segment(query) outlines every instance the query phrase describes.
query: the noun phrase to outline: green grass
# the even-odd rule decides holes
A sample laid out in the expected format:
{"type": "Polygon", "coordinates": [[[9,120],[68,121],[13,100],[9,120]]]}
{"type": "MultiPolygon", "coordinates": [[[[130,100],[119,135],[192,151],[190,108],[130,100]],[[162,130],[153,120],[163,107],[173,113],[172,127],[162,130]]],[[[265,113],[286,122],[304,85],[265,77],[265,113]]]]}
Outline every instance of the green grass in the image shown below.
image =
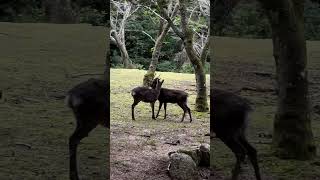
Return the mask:
{"type": "MultiPolygon", "coordinates": [[[[111,124],[119,122],[120,123],[125,123],[129,121],[131,124],[131,106],[133,102],[133,99],[131,95],[131,91],[134,87],[141,86],[143,81],[143,75],[147,72],[143,70],[113,69],[111,69],[111,124]]],[[[200,120],[208,118],[208,113],[203,113],[194,111],[196,94],[195,89],[195,79],[193,74],[176,73],[168,72],[157,72],[156,76],[160,75],[160,78],[165,80],[163,86],[164,87],[183,90],[189,94],[188,101],[189,106],[195,119],[200,119],[200,120]]],[[[157,128],[157,126],[162,126],[164,122],[154,121],[150,121],[151,117],[151,108],[149,103],[140,102],[135,109],[135,116],[139,124],[142,121],[143,125],[146,122],[150,128],[157,128]]],[[[168,104],[167,112],[168,116],[172,116],[176,122],[179,122],[183,112],[179,106],[177,105],[168,104]]],[[[173,123],[169,127],[176,128],[184,126],[184,123],[173,123]]],[[[160,110],[159,118],[162,119],[164,114],[163,108],[161,112],[160,110]]],[[[155,114],[158,109],[158,103],[156,103],[155,110],[155,114]]],[[[186,113],[185,121],[189,121],[189,117],[186,113]]],[[[209,84],[209,75],[207,75],[207,84],[209,84]]],[[[208,88],[208,95],[209,93],[209,86],[208,88]]]]}
{"type": "MultiPolygon", "coordinates": [[[[273,156],[270,144],[263,143],[270,143],[271,139],[258,138],[259,133],[272,133],[274,115],[276,108],[276,97],[273,93],[246,92],[240,94],[246,97],[252,102],[255,109],[251,119],[251,123],[248,129],[248,133],[249,139],[258,150],[259,161],[264,179],[280,179],[284,180],[297,179],[319,179],[320,175],[320,171],[319,164],[320,160],[319,156],[320,152],[319,148],[320,140],[320,116],[312,113],[312,123],[313,131],[318,151],[318,156],[314,160],[306,161],[284,160],[279,159],[273,156]]],[[[265,72],[275,74],[275,69],[272,53],[272,41],[268,39],[264,40],[258,39],[242,39],[223,37],[215,37],[214,40],[215,67],[213,68],[216,79],[225,83],[224,87],[235,90],[245,86],[273,88],[274,81],[270,78],[262,78],[256,76],[249,72],[265,72]]],[[[307,41],[309,80],[314,83],[310,85],[311,105],[320,104],[319,94],[320,66],[319,60],[320,54],[320,41],[307,41]]],[[[213,151],[212,161],[216,170],[225,175],[229,175],[235,161],[233,154],[218,140],[214,140],[212,145],[213,151]]],[[[250,175],[245,177],[253,180],[253,172],[250,167],[250,175]]]]}
{"type": "MultiPolygon", "coordinates": [[[[131,91],[134,87],[141,86],[143,77],[146,72],[147,71],[141,70],[115,69],[111,69],[111,125],[113,121],[126,121],[131,120],[131,104],[133,103],[133,99],[131,95],[131,91]]],[[[189,94],[188,101],[191,110],[193,110],[195,105],[196,92],[195,87],[195,79],[194,74],[175,73],[169,72],[157,72],[156,76],[160,75],[160,78],[165,80],[163,86],[163,87],[184,90],[189,94]]],[[[137,105],[136,110],[136,119],[149,120],[151,117],[151,110],[149,103],[144,103],[142,102],[137,105]]],[[[182,111],[179,106],[175,105],[168,104],[168,113],[176,118],[181,117],[182,111]]],[[[206,116],[207,113],[201,113],[194,111],[192,111],[196,118],[201,118],[201,116],[206,116]]],[[[208,93],[209,95],[209,75],[207,75],[207,79],[208,93]]],[[[163,117],[163,112],[161,111],[159,116],[163,117]]],[[[156,104],[155,111],[158,107],[156,102],[156,104]]]]}
{"type": "MultiPolygon", "coordinates": [[[[106,32],[103,27],[95,27],[88,25],[69,25],[0,23],[0,47],[1,51],[0,58],[0,89],[5,93],[0,105],[0,179],[68,179],[69,164],[68,159],[68,139],[75,127],[74,118],[70,109],[66,108],[63,99],[55,98],[57,96],[62,96],[74,85],[87,79],[89,77],[71,78],[72,75],[84,73],[102,73],[105,60],[106,32]]],[[[106,129],[99,127],[84,139],[79,148],[80,172],[83,177],[95,179],[107,176],[107,156],[108,138],[106,129]]]]}

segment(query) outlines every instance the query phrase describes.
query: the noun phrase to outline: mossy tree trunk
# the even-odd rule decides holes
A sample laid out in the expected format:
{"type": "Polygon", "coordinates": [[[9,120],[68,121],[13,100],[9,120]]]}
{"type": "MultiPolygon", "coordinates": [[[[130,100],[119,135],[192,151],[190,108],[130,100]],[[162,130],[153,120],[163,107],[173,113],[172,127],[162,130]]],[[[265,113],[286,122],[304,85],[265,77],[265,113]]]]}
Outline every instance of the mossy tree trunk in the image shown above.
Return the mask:
{"type": "Polygon", "coordinates": [[[308,79],[306,47],[306,42],[304,34],[304,0],[287,0],[271,1],[261,0],[268,14],[269,20],[272,27],[273,33],[274,56],[275,56],[278,86],[278,103],[277,110],[274,121],[273,145],[276,155],[283,158],[306,159],[311,159],[315,156],[316,152],[311,125],[308,90],[308,79]]]}
{"type": "MultiPolygon", "coordinates": [[[[179,10],[181,17],[180,16],[181,24],[181,31],[175,26],[171,18],[164,13],[163,3],[164,5],[165,1],[161,0],[159,0],[158,3],[163,16],[168,22],[168,23],[173,30],[183,41],[185,49],[189,59],[193,66],[195,71],[196,84],[197,94],[196,101],[195,106],[196,104],[195,110],[200,112],[204,112],[208,111],[207,93],[206,82],[206,75],[204,69],[205,57],[207,56],[202,56],[202,55],[199,57],[196,53],[193,47],[193,33],[189,27],[188,26],[188,22],[187,11],[186,7],[188,2],[184,0],[179,0],[179,10]],[[200,59],[201,56],[204,59],[200,59]]],[[[207,45],[206,44],[206,48],[203,49],[202,54],[208,52],[206,52],[209,46],[207,45]]],[[[205,42],[208,43],[210,42],[205,42]]]]}
{"type": "MultiPolygon", "coordinates": [[[[306,40],[304,34],[304,0],[259,0],[262,4],[267,13],[272,29],[273,48],[276,67],[278,96],[278,101],[277,110],[274,121],[274,126],[273,147],[277,156],[283,158],[289,158],[305,160],[306,159],[312,159],[316,154],[316,149],[312,132],[310,114],[308,92],[308,80],[306,46],[306,40]]],[[[229,14],[231,9],[237,4],[238,0],[226,0],[230,6],[225,8],[225,11],[221,13],[224,17],[229,14]]],[[[214,24],[221,21],[221,17],[217,12],[214,24]]],[[[225,6],[227,3],[215,3],[220,6],[225,6]]],[[[216,0],[222,2],[224,0],[216,0]]]]}
{"type": "MultiPolygon", "coordinates": [[[[160,55],[162,46],[166,36],[170,28],[170,26],[164,19],[160,19],[160,23],[159,32],[155,42],[154,48],[153,49],[151,62],[149,68],[147,72],[144,76],[143,81],[143,85],[146,86],[150,86],[151,83],[155,76],[155,73],[158,62],[160,55]]],[[[167,14],[169,17],[170,15],[173,19],[176,15],[178,9],[178,5],[177,3],[172,11],[171,8],[172,4],[169,4],[167,14]]]]}

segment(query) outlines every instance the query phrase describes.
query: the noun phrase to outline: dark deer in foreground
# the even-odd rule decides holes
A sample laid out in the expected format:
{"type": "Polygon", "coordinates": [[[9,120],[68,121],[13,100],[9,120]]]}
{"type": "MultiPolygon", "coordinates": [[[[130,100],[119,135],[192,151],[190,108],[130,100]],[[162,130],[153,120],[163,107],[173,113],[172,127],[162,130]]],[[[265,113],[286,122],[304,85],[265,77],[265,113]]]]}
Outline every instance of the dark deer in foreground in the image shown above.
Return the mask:
{"type": "Polygon", "coordinates": [[[161,81],[161,83],[159,79],[156,81],[156,85],[155,89],[152,89],[148,87],[137,87],[133,89],[132,88],[131,94],[134,99],[134,101],[132,105],[132,120],[135,120],[134,113],[134,109],[137,104],[141,101],[150,103],[152,110],[152,119],[155,119],[154,110],[154,105],[158,98],[162,84],[163,84],[164,80],[161,81]]]}
{"type": "Polygon", "coordinates": [[[254,168],[255,174],[257,180],[261,180],[260,172],[257,157],[257,152],[255,148],[251,146],[247,140],[245,132],[247,124],[248,113],[252,110],[248,101],[247,100],[232,93],[220,90],[214,89],[211,92],[211,103],[213,111],[213,115],[211,119],[210,125],[211,133],[215,133],[218,138],[220,139],[232,150],[236,157],[236,163],[232,173],[232,180],[237,180],[240,173],[241,164],[244,160],[247,154],[254,168]]]}
{"type": "Polygon", "coordinates": [[[70,167],[70,180],[78,180],[77,161],[77,147],[80,142],[83,138],[88,136],[89,132],[91,131],[99,124],[105,127],[110,128],[110,122],[107,115],[108,101],[108,89],[106,80],[92,79],[88,80],[77,85],[70,90],[67,95],[66,101],[68,105],[73,111],[74,115],[76,119],[76,128],[72,135],[70,136],[69,141],[70,167]]]}
{"type": "MultiPolygon", "coordinates": [[[[159,98],[158,96],[159,104],[159,108],[156,117],[157,118],[159,114],[159,113],[163,103],[165,112],[164,119],[166,119],[166,113],[167,103],[175,103],[179,105],[183,110],[184,112],[181,121],[181,123],[184,119],[186,112],[188,112],[190,118],[190,122],[192,122],[191,112],[189,107],[187,105],[187,101],[188,95],[186,92],[179,90],[169,89],[165,88],[161,88],[159,98]]],[[[156,86],[156,83],[159,79],[160,78],[155,78],[152,83],[151,86],[154,90],[156,86]]]]}

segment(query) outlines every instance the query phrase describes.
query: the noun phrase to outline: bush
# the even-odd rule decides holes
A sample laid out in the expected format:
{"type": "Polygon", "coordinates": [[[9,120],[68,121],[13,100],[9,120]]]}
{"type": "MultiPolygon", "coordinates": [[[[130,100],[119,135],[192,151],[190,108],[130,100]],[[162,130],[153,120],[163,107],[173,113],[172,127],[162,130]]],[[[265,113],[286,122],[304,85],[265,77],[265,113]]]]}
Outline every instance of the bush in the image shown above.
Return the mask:
{"type": "Polygon", "coordinates": [[[174,71],[176,66],[174,62],[170,61],[164,61],[160,63],[157,65],[157,70],[159,71],[166,72],[170,72],[174,71]]]}
{"type": "Polygon", "coordinates": [[[122,60],[121,62],[121,57],[117,55],[111,57],[111,63],[110,61],[111,67],[115,68],[119,68],[123,67],[122,60]]]}
{"type": "Polygon", "coordinates": [[[135,69],[143,70],[144,68],[145,67],[141,64],[134,64],[132,65],[136,68],[135,69]]]}
{"type": "MultiPolygon", "coordinates": [[[[188,64],[183,64],[183,65],[180,71],[178,72],[184,73],[188,73],[192,74],[194,73],[194,69],[192,64],[190,63],[186,63],[188,64]]],[[[206,74],[210,74],[210,63],[206,62],[205,65],[204,70],[206,74]]]]}
{"type": "Polygon", "coordinates": [[[88,23],[93,25],[94,26],[104,25],[104,22],[105,14],[98,11],[99,10],[87,8],[82,8],[80,12],[80,22],[83,23],[88,23]]]}
{"type": "Polygon", "coordinates": [[[183,64],[180,71],[178,72],[184,73],[188,73],[193,74],[194,73],[194,69],[191,63],[186,63],[188,64],[183,64]]]}
{"type": "Polygon", "coordinates": [[[135,64],[140,65],[138,66],[142,69],[147,69],[149,67],[151,59],[150,58],[146,58],[138,56],[137,56],[133,58],[131,58],[133,64],[135,64]]]}

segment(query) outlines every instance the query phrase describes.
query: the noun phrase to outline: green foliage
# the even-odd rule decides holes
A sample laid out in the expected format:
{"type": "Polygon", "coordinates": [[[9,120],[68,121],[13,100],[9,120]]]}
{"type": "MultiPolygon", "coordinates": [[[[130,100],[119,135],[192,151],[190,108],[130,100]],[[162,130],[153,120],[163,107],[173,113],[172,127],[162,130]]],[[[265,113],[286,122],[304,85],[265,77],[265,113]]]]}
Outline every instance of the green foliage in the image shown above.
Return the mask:
{"type": "Polygon", "coordinates": [[[116,55],[112,56],[110,64],[111,64],[111,67],[116,68],[122,68],[123,66],[121,58],[121,55],[120,57],[117,53],[116,55]]]}
{"type": "Polygon", "coordinates": [[[0,21],[5,22],[36,22],[36,21],[41,19],[43,13],[41,9],[41,1],[39,0],[16,0],[14,1],[9,1],[1,2],[0,5],[0,21]]]}
{"type": "MultiPolygon", "coordinates": [[[[152,39],[142,32],[143,31],[150,35],[154,40],[157,36],[159,25],[159,18],[152,13],[148,11],[142,10],[138,10],[128,21],[126,27],[126,47],[133,64],[138,64],[140,68],[144,69],[148,69],[151,61],[153,49],[155,43],[152,39]]],[[[173,71],[175,68],[175,64],[172,60],[177,52],[179,51],[177,42],[178,42],[179,38],[177,38],[173,32],[169,32],[166,37],[163,44],[160,55],[159,59],[160,69],[158,70],[165,71],[173,71]],[[169,67],[165,67],[165,65],[169,65],[169,67]]],[[[115,48],[111,48],[111,58],[117,54],[113,53],[119,51],[117,47],[113,47],[115,48]]],[[[121,61],[118,62],[121,63],[121,61]]]]}
{"type": "Polygon", "coordinates": [[[194,70],[192,64],[188,63],[184,64],[183,64],[181,68],[180,72],[185,73],[194,73],[194,70]]]}
{"type": "Polygon", "coordinates": [[[145,69],[143,65],[141,64],[134,64],[134,67],[137,69],[141,70],[145,69]]]}
{"type": "MultiPolygon", "coordinates": [[[[193,74],[194,73],[194,69],[192,64],[190,63],[186,63],[181,67],[181,71],[180,69],[179,72],[184,73],[189,73],[193,74]]],[[[210,63],[206,62],[205,65],[204,70],[206,74],[210,74],[210,63]]]]}
{"type": "Polygon", "coordinates": [[[87,23],[91,24],[95,26],[99,25],[103,25],[105,16],[105,13],[103,12],[99,12],[98,10],[89,8],[90,7],[86,7],[80,10],[80,22],[83,23],[87,23]]]}
{"type": "MultiPolygon", "coordinates": [[[[220,36],[244,37],[251,38],[271,38],[271,29],[267,18],[263,9],[261,8],[259,3],[255,2],[250,3],[246,2],[244,3],[240,3],[233,11],[230,18],[225,22],[225,26],[222,30],[220,36]]],[[[305,4],[305,35],[308,40],[320,40],[320,10],[319,5],[308,0],[307,0],[305,4]]]]}
{"type": "Polygon", "coordinates": [[[170,72],[174,71],[176,66],[175,65],[172,61],[164,61],[160,63],[157,65],[157,70],[163,72],[170,72]]]}
{"type": "Polygon", "coordinates": [[[320,10],[319,5],[310,1],[307,1],[305,7],[305,34],[307,39],[316,40],[320,40],[320,10]]]}
{"type": "Polygon", "coordinates": [[[269,25],[268,21],[263,11],[259,5],[258,3],[243,3],[238,6],[237,6],[232,13],[231,17],[226,24],[225,28],[223,30],[222,35],[227,36],[241,37],[264,38],[271,37],[271,29],[269,25]]]}
{"type": "MultiPolygon", "coordinates": [[[[6,1],[0,3],[0,21],[5,22],[46,22],[45,14],[45,10],[43,5],[44,1],[40,0],[15,0],[13,1],[6,1]]],[[[70,2],[73,8],[70,13],[76,13],[79,9],[78,15],[81,23],[88,23],[94,25],[104,25],[106,20],[105,19],[109,5],[107,1],[101,0],[74,0],[70,2]]]]}

